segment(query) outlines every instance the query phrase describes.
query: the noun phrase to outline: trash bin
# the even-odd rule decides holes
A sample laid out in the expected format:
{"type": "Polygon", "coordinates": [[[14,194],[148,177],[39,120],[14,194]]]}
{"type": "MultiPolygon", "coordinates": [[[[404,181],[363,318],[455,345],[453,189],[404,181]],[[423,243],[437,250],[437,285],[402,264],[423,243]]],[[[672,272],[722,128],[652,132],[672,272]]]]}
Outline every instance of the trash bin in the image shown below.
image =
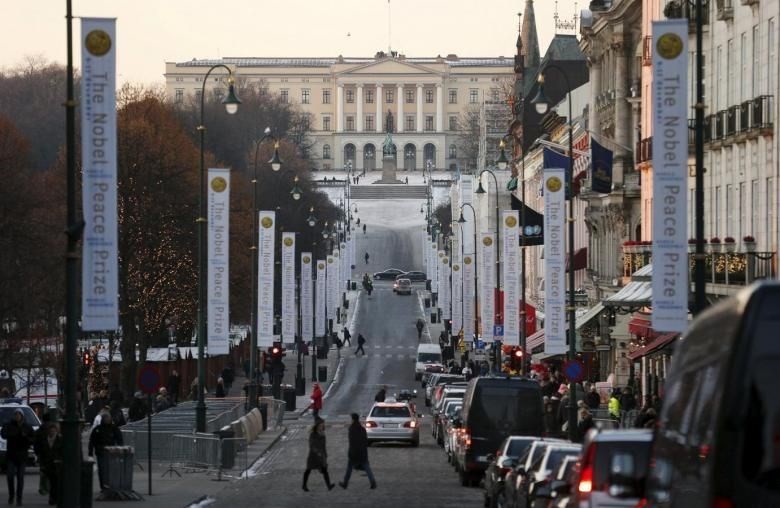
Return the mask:
{"type": "Polygon", "coordinates": [[[85,457],[82,461],[81,465],[80,486],[80,492],[82,493],[79,504],[80,508],[92,508],[93,500],[92,496],[93,488],[93,467],[95,463],[91,457],[85,457]]]}
{"type": "Polygon", "coordinates": [[[424,302],[425,308],[429,308],[431,305],[431,301],[430,297],[426,297],[424,300],[424,302]]]}
{"type": "Polygon", "coordinates": [[[235,438],[235,433],[231,426],[228,425],[213,433],[220,439],[220,469],[232,469],[235,464],[235,441],[232,440],[235,438]]]}
{"type": "Polygon", "coordinates": [[[327,380],[327,366],[318,366],[318,381],[321,382],[326,382],[327,380]]]}
{"type": "Polygon", "coordinates": [[[268,427],[268,404],[264,402],[259,404],[258,409],[261,415],[262,425],[262,431],[266,431],[268,427]]]}
{"type": "Polygon", "coordinates": [[[354,280],[352,283],[351,281],[351,290],[354,291],[357,289],[357,284],[354,280]]]}
{"type": "Polygon", "coordinates": [[[296,398],[295,387],[291,385],[283,385],[282,390],[282,399],[285,402],[287,411],[296,411],[296,398]]]}
{"type": "Polygon", "coordinates": [[[427,279],[425,282],[425,286],[426,290],[430,291],[432,287],[432,284],[431,280],[427,279]]]}
{"type": "Polygon", "coordinates": [[[437,323],[437,319],[438,319],[437,313],[433,312],[430,317],[431,321],[432,325],[433,324],[437,323]]]}

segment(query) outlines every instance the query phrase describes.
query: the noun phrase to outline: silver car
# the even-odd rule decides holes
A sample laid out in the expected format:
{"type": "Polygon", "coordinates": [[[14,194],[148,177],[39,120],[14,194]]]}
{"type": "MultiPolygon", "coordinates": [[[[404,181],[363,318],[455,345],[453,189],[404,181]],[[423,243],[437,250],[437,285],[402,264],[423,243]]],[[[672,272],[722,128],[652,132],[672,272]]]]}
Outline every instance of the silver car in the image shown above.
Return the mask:
{"type": "Polygon", "coordinates": [[[397,402],[392,399],[388,399],[384,402],[374,404],[366,419],[365,425],[369,444],[382,441],[402,441],[409,442],[414,447],[419,446],[420,424],[416,414],[409,404],[405,402],[397,402]]]}

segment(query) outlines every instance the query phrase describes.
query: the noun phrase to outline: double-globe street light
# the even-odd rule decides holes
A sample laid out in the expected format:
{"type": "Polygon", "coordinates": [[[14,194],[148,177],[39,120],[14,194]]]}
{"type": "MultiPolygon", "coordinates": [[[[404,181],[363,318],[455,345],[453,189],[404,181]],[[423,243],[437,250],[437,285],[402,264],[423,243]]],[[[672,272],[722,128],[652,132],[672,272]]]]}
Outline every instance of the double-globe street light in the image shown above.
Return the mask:
{"type": "MultiPolygon", "coordinates": [[[[571,88],[568,77],[563,69],[554,64],[547,64],[542,69],[538,78],[539,90],[535,98],[531,101],[538,113],[542,115],[548,111],[550,103],[544,92],[544,77],[547,70],[554,69],[563,77],[567,91],[568,113],[567,124],[568,122],[569,165],[566,177],[566,190],[569,203],[568,212],[568,254],[569,258],[568,287],[569,304],[567,309],[568,317],[569,361],[574,361],[576,357],[575,300],[574,254],[573,179],[573,126],[571,88]]],[[[575,381],[570,381],[568,427],[570,440],[575,441],[577,421],[576,386],[575,381]]]]}
{"type": "Polygon", "coordinates": [[[199,133],[200,141],[199,215],[197,220],[198,256],[198,304],[197,317],[198,359],[198,397],[196,407],[196,431],[201,432],[206,432],[206,408],[204,396],[205,380],[205,363],[204,354],[206,335],[206,302],[207,298],[205,281],[207,260],[206,239],[206,193],[205,152],[204,148],[206,127],[204,122],[205,100],[205,88],[209,75],[215,70],[221,68],[228,72],[228,93],[221,102],[225,105],[226,112],[231,115],[236,113],[241,102],[235,94],[233,74],[230,68],[223,64],[218,64],[209,68],[203,79],[200,100],[200,123],[197,129],[199,133]]]}
{"type": "Polygon", "coordinates": [[[266,127],[263,137],[257,140],[255,148],[253,177],[251,181],[253,188],[252,241],[252,253],[251,260],[252,266],[251,315],[250,360],[249,372],[251,376],[248,387],[248,407],[251,411],[255,406],[257,397],[257,378],[256,374],[257,364],[257,344],[258,322],[257,308],[258,278],[258,243],[259,213],[257,183],[258,179],[258,168],[259,148],[265,140],[272,140],[274,144],[273,156],[268,162],[275,173],[281,169],[282,162],[278,152],[279,144],[279,139],[273,135],[270,127],[266,127]]]}

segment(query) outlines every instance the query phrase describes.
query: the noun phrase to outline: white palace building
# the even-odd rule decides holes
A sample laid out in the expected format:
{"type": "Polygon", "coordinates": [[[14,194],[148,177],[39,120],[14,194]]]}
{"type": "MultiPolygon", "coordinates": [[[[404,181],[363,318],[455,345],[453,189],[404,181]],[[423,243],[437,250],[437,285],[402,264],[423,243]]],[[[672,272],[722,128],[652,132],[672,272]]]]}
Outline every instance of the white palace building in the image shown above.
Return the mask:
{"type": "MultiPolygon", "coordinates": [[[[239,83],[255,83],[265,90],[299,106],[308,117],[314,142],[312,162],[317,169],[342,169],[350,162],[357,170],[381,168],[381,146],[390,112],[397,152],[399,169],[420,170],[429,166],[434,169],[455,169],[463,166],[463,156],[459,157],[457,144],[459,119],[462,113],[472,108],[477,111],[487,103],[502,103],[507,84],[514,79],[512,57],[464,58],[453,55],[424,58],[408,58],[403,55],[380,52],[373,57],[299,58],[229,58],[166,63],[166,92],[176,102],[184,101],[186,95],[200,95],[203,76],[214,64],[225,64],[233,69],[239,83]]],[[[207,88],[224,86],[224,76],[219,76],[207,88]]]]}

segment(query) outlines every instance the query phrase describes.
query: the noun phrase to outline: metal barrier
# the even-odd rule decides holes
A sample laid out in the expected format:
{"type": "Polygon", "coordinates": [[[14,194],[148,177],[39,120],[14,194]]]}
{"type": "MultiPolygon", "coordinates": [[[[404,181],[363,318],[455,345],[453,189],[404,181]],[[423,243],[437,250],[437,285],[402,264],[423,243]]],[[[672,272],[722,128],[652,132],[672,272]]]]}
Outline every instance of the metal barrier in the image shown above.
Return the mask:
{"type": "Polygon", "coordinates": [[[639,414],[639,410],[633,410],[629,411],[621,411],[621,415],[620,426],[622,428],[631,428],[635,427],[637,418],[639,414]]]}
{"type": "Polygon", "coordinates": [[[172,440],[169,467],[165,474],[174,473],[178,474],[179,470],[189,471],[204,470],[217,473],[220,480],[223,476],[235,478],[244,477],[243,473],[249,466],[247,441],[243,438],[220,438],[214,435],[206,434],[193,434],[189,435],[173,435],[172,440]]]}

